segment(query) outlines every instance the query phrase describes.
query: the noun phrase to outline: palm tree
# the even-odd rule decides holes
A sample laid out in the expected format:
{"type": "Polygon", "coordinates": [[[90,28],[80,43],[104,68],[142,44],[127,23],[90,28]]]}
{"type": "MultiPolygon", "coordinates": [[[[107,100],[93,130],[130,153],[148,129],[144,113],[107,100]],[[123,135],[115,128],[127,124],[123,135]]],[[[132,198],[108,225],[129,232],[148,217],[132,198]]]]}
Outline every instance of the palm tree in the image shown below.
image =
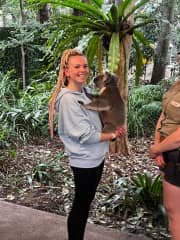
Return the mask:
{"type": "MultiPolygon", "coordinates": [[[[136,66],[137,80],[140,73],[142,58],[138,41],[146,45],[147,43],[141,32],[137,31],[138,28],[153,21],[142,15],[136,16],[136,12],[150,0],[141,0],[135,3],[135,0],[124,0],[118,5],[113,3],[109,9],[107,9],[102,0],[92,0],[87,3],[77,0],[51,0],[46,2],[48,2],[57,6],[61,5],[62,6],[74,9],[83,13],[84,14],[79,16],[71,15],[60,15],[57,23],[59,27],[54,35],[54,39],[59,36],[60,40],[57,44],[54,54],[55,58],[59,57],[60,50],[63,49],[71,44],[77,44],[78,41],[83,38],[87,57],[90,66],[91,66],[95,56],[98,63],[98,71],[103,72],[103,60],[104,52],[107,52],[108,60],[108,69],[119,76],[119,90],[125,101],[127,103],[128,89],[128,82],[127,77],[130,53],[132,41],[137,53],[137,64],[136,66]]],[[[127,141],[127,138],[119,138],[111,148],[112,152],[128,154],[129,153],[127,141]]],[[[35,3],[39,2],[44,4],[46,0],[28,0],[35,3]]]]}

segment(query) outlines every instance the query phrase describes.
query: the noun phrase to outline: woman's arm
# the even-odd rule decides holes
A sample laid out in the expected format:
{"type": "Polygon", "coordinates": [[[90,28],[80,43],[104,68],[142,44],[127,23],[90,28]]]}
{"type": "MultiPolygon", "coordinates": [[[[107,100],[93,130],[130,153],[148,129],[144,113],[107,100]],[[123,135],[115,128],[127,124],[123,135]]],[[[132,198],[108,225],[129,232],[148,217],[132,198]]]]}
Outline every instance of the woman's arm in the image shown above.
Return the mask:
{"type": "MultiPolygon", "coordinates": [[[[163,112],[162,112],[157,122],[155,130],[154,143],[155,144],[161,143],[160,142],[160,134],[158,130],[161,126],[161,122],[164,117],[164,116],[163,112]]],[[[158,155],[155,156],[151,154],[151,153],[150,151],[150,155],[152,158],[156,158],[154,160],[156,165],[160,167],[160,166],[163,167],[165,163],[164,160],[162,153],[158,155]]],[[[151,150],[152,145],[150,148],[151,150]]]]}
{"type": "Polygon", "coordinates": [[[175,131],[167,137],[161,142],[160,143],[156,143],[150,147],[150,156],[154,158],[155,157],[163,152],[170,150],[172,150],[180,147],[180,127],[178,127],[176,131],[175,131]]]}
{"type": "Polygon", "coordinates": [[[158,130],[161,126],[161,122],[164,117],[164,116],[163,112],[162,112],[157,122],[155,130],[154,143],[154,144],[159,143],[160,143],[160,134],[158,130]]]}
{"type": "Polygon", "coordinates": [[[124,136],[128,133],[127,132],[125,125],[120,125],[122,126],[117,127],[115,132],[113,133],[101,133],[101,136],[100,141],[106,141],[116,139],[117,137],[124,136]]]}

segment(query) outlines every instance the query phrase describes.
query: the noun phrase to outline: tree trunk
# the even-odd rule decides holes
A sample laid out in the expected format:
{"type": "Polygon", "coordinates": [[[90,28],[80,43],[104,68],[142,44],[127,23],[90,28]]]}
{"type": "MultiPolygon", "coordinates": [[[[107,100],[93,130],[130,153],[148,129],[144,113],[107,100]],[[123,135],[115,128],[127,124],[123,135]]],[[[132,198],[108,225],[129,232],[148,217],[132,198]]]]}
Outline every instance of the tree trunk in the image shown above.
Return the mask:
{"type": "MultiPolygon", "coordinates": [[[[124,100],[126,112],[126,121],[125,124],[127,129],[127,109],[128,89],[128,72],[129,66],[130,54],[132,43],[132,35],[126,34],[125,38],[122,39],[120,43],[120,58],[117,74],[119,77],[119,89],[120,93],[124,100]]],[[[126,136],[124,137],[120,137],[115,141],[110,143],[110,152],[113,153],[121,154],[125,155],[129,155],[130,153],[128,141],[128,137],[126,136]]],[[[133,25],[134,20],[132,16],[131,18],[128,19],[128,22],[133,25]]],[[[134,3],[134,1],[131,6],[131,8],[133,7],[134,3]]]]}
{"type": "MultiPolygon", "coordinates": [[[[26,65],[25,62],[25,50],[23,42],[21,45],[21,59],[22,73],[23,89],[25,89],[26,85],[26,80],[25,65],[26,65]]],[[[24,0],[19,0],[20,7],[21,19],[22,25],[26,24],[25,23],[25,16],[23,10],[23,3],[22,1],[24,0]]]]}
{"type": "Polygon", "coordinates": [[[24,46],[25,45],[21,44],[21,59],[22,73],[23,85],[23,89],[27,88],[26,87],[26,81],[25,66],[25,53],[24,46]]]}
{"type": "Polygon", "coordinates": [[[49,13],[48,4],[45,4],[39,9],[37,18],[41,24],[42,24],[47,21],[49,20],[49,13]]]}
{"type": "Polygon", "coordinates": [[[163,2],[162,0],[162,5],[161,10],[162,8],[162,22],[161,29],[158,41],[157,42],[157,46],[155,51],[154,60],[154,64],[151,81],[152,84],[155,84],[162,80],[164,77],[165,79],[165,73],[167,62],[168,50],[170,41],[171,33],[171,26],[173,19],[175,3],[177,1],[173,0],[164,0],[163,2]]]}

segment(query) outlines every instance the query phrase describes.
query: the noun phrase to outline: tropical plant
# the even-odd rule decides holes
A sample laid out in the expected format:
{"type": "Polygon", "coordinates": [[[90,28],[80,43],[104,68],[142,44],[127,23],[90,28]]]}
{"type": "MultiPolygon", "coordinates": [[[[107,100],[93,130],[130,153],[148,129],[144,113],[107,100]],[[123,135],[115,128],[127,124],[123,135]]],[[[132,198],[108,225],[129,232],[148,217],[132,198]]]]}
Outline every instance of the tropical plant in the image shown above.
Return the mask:
{"type": "Polygon", "coordinates": [[[60,163],[59,161],[63,158],[64,154],[63,152],[60,152],[56,158],[49,162],[45,162],[39,161],[33,169],[32,172],[31,176],[28,176],[28,180],[31,186],[33,181],[34,180],[35,180],[41,183],[48,182],[53,182],[53,181],[57,176],[63,172],[63,168],[60,163]]]}
{"type": "Polygon", "coordinates": [[[141,204],[148,209],[153,211],[160,205],[162,205],[162,183],[161,176],[159,175],[154,178],[156,179],[153,179],[151,175],[148,173],[143,174],[145,175],[139,174],[137,174],[137,176],[133,178],[132,179],[132,184],[134,187],[134,196],[139,205],[140,204],[141,204]]]}
{"type": "Polygon", "coordinates": [[[5,118],[13,128],[16,133],[20,139],[24,141],[33,137],[38,136],[43,136],[41,135],[47,136],[48,132],[48,121],[47,123],[48,115],[48,94],[46,93],[41,93],[34,95],[34,96],[29,93],[26,92],[17,102],[15,106],[11,106],[6,113],[5,118]]]}
{"type": "MultiPolygon", "coordinates": [[[[138,14],[138,10],[150,0],[143,0],[136,2],[133,0],[122,0],[120,5],[112,4],[110,9],[106,9],[102,0],[92,0],[87,3],[82,2],[78,0],[28,0],[35,5],[50,3],[54,6],[62,6],[71,8],[82,12],[82,15],[66,15],[60,14],[58,20],[52,24],[57,26],[53,33],[53,37],[49,41],[51,47],[55,48],[54,56],[55,58],[59,57],[61,50],[70,46],[77,45],[80,39],[85,38],[86,43],[84,47],[85,48],[90,67],[95,56],[97,57],[98,67],[99,72],[103,72],[103,52],[108,51],[108,67],[111,72],[118,74],[119,78],[119,89],[125,101],[127,100],[128,82],[127,77],[129,62],[130,51],[132,42],[133,41],[136,52],[136,67],[137,79],[141,72],[142,56],[138,42],[139,41],[144,44],[148,43],[141,32],[137,31],[138,28],[152,22],[152,19],[148,19],[148,17],[144,15],[138,14]]],[[[115,148],[117,152],[121,152],[128,153],[127,143],[127,139],[121,138],[122,144],[116,144],[115,148]],[[119,146],[123,146],[121,150],[119,146]]]]}
{"type": "Polygon", "coordinates": [[[165,88],[163,86],[159,85],[143,85],[138,87],[134,87],[129,91],[128,104],[128,115],[127,113],[128,121],[128,132],[130,137],[136,137],[145,136],[151,135],[155,128],[155,125],[159,116],[161,112],[161,105],[163,93],[165,92],[165,88]]]}
{"type": "Polygon", "coordinates": [[[129,179],[125,177],[121,177],[114,182],[114,186],[113,190],[109,195],[107,199],[104,204],[104,208],[106,214],[115,214],[119,219],[119,221],[124,221],[124,227],[134,232],[141,229],[147,233],[150,233],[150,235],[153,235],[153,228],[167,228],[167,217],[165,209],[162,204],[162,181],[160,175],[152,177],[149,173],[142,174],[138,173],[134,178],[129,179]]]}
{"type": "Polygon", "coordinates": [[[19,83],[16,79],[12,79],[11,74],[14,72],[9,72],[5,75],[0,73],[0,96],[2,100],[0,103],[1,108],[0,113],[0,148],[8,147],[11,145],[16,145],[20,139],[23,142],[34,138],[48,135],[48,101],[49,97],[52,87],[50,82],[43,83],[39,82],[32,82],[32,85],[28,86],[25,92],[19,89],[19,83]]]}
{"type": "Polygon", "coordinates": [[[106,207],[106,211],[111,211],[117,215],[119,215],[124,219],[126,219],[135,209],[136,203],[131,196],[131,194],[133,190],[132,186],[129,183],[128,179],[124,177],[121,177],[114,182],[114,188],[112,192],[109,195],[104,203],[105,207],[106,207]]]}

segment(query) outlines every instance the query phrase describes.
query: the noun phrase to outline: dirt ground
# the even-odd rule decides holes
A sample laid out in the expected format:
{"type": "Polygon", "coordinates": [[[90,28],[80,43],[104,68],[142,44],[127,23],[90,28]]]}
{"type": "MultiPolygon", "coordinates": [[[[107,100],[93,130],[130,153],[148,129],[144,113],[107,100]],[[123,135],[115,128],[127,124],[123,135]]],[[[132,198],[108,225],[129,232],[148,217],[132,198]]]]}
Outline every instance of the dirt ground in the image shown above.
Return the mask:
{"type": "MultiPolygon", "coordinates": [[[[67,215],[70,208],[73,196],[73,187],[72,174],[68,164],[68,160],[66,156],[63,155],[63,146],[57,137],[53,141],[43,140],[40,145],[30,144],[23,146],[19,146],[16,152],[7,152],[4,159],[1,155],[0,162],[0,199],[8,201],[38,209],[63,215],[67,215]]],[[[150,173],[153,177],[160,173],[153,161],[149,158],[148,149],[152,142],[152,138],[143,138],[139,139],[130,139],[131,153],[128,157],[112,155],[107,157],[103,176],[93,203],[88,221],[92,223],[96,223],[108,226],[122,229],[124,228],[122,219],[105,211],[105,203],[114,190],[114,182],[121,177],[129,179],[138,173],[142,174],[146,172],[150,173]]],[[[132,231],[136,231],[133,225],[132,231]]]]}

